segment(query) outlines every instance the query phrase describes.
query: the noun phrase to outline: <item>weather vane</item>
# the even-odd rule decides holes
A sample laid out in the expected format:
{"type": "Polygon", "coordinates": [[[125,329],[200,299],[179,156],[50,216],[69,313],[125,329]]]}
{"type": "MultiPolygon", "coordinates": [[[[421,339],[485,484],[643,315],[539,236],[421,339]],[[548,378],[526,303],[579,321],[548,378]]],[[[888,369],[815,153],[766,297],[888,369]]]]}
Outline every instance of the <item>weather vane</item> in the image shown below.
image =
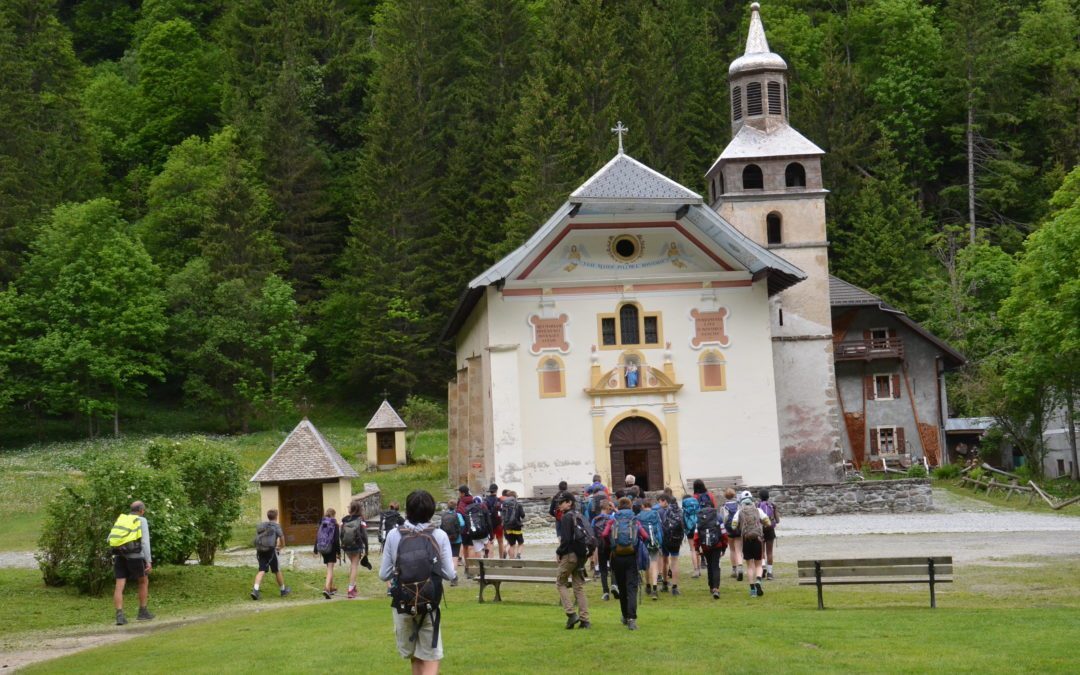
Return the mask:
{"type": "Polygon", "coordinates": [[[612,128],[610,131],[618,135],[619,145],[619,154],[623,154],[624,151],[623,146],[623,134],[629,131],[629,129],[623,125],[622,121],[618,121],[616,127],[612,128]]]}

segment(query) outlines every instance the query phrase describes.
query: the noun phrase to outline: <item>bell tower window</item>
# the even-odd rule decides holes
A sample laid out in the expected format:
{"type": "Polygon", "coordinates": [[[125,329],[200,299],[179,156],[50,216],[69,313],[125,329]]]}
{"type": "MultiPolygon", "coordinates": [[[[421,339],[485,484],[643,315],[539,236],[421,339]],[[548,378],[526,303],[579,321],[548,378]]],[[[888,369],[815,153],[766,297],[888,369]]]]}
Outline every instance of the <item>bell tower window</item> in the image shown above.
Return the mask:
{"type": "Polygon", "coordinates": [[[746,88],[747,100],[747,115],[751,117],[757,116],[761,116],[763,113],[762,90],[760,82],[752,82],[747,84],[746,88]]]}
{"type": "Polygon", "coordinates": [[[774,212],[767,215],[766,219],[767,231],[767,242],[769,245],[782,243],[782,216],[778,213],[774,212]]]}
{"type": "Polygon", "coordinates": [[[742,90],[740,86],[733,87],[731,100],[732,104],[732,119],[737,121],[742,119],[742,90]]]}
{"type": "Polygon", "coordinates": [[[806,187],[806,175],[805,168],[799,162],[792,162],[785,168],[785,183],[786,187],[806,187]]]}
{"type": "Polygon", "coordinates": [[[777,82],[771,81],[767,83],[768,101],[768,111],[770,115],[782,115],[781,85],[777,82]]]}
{"type": "Polygon", "coordinates": [[[763,189],[763,177],[762,170],[756,164],[750,164],[745,167],[743,171],[743,190],[759,189],[763,189]]]}

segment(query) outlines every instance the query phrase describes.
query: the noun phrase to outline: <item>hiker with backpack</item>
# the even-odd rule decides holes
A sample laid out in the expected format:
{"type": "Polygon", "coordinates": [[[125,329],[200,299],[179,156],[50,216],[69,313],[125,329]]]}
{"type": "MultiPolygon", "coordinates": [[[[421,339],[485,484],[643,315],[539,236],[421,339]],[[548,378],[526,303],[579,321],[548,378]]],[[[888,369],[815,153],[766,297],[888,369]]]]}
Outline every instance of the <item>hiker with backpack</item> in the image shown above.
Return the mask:
{"type": "Polygon", "coordinates": [[[524,541],[523,536],[523,526],[525,515],[523,507],[518,501],[516,492],[506,490],[501,505],[501,514],[507,547],[507,556],[511,559],[521,559],[524,541]]]}
{"type": "Polygon", "coordinates": [[[562,513],[558,508],[557,500],[562,493],[567,491],[568,487],[567,481],[563,480],[558,483],[558,489],[555,495],[552,496],[549,506],[549,515],[553,517],[556,521],[556,531],[558,522],[561,518],[562,513]]]}
{"type": "Polygon", "coordinates": [[[366,523],[362,515],[362,503],[358,500],[353,500],[349,506],[349,514],[342,519],[340,531],[340,542],[342,551],[350,561],[349,583],[347,593],[347,599],[357,598],[356,581],[359,565],[369,569],[373,569],[368,559],[368,544],[366,523]]]}
{"type": "MultiPolygon", "coordinates": [[[[377,538],[380,546],[385,546],[385,541],[389,532],[394,530],[404,523],[404,518],[400,512],[399,502],[391,501],[388,506],[387,510],[380,513],[379,526],[377,534],[377,538]]],[[[389,584],[387,584],[387,595],[391,595],[391,589],[389,584]]]]}
{"type": "Polygon", "coordinates": [[[411,660],[412,673],[437,673],[444,654],[440,628],[441,618],[442,582],[446,580],[455,581],[456,577],[449,538],[443,530],[430,522],[435,512],[435,499],[425,490],[414,490],[406,499],[406,519],[404,523],[388,533],[383,549],[379,577],[391,585],[394,628],[399,655],[411,660]]]}
{"type": "Polygon", "coordinates": [[[714,600],[719,600],[720,572],[720,560],[727,547],[727,537],[715,497],[707,490],[702,479],[694,480],[693,488],[698,506],[696,529],[697,545],[707,570],[707,579],[710,591],[714,600]]]}
{"type": "Polygon", "coordinates": [[[638,552],[645,545],[648,535],[636,518],[632,508],[632,500],[628,497],[620,497],[618,503],[618,509],[607,523],[601,537],[607,542],[610,553],[610,563],[614,582],[613,590],[619,600],[623,623],[630,630],[637,630],[637,597],[639,585],[638,552]]]}
{"type": "MultiPolygon", "coordinates": [[[[461,563],[462,533],[464,529],[464,521],[462,515],[456,512],[457,503],[457,499],[451,499],[447,501],[446,510],[440,514],[439,527],[446,533],[451,544],[451,550],[455,568],[461,563]]],[[[457,581],[456,579],[451,582],[451,586],[457,586],[457,581]]]]}
{"type": "MultiPolygon", "coordinates": [[[[696,536],[699,506],[698,500],[692,495],[685,495],[682,500],[682,511],[685,537],[691,549],[692,578],[700,578],[700,552],[696,536]]],[[[703,490],[705,484],[699,480],[695,482],[701,482],[703,490]]]]}
{"type": "Polygon", "coordinates": [[[646,545],[648,556],[648,565],[646,575],[645,594],[654,600],[658,600],[658,587],[661,580],[659,573],[660,552],[662,547],[662,527],[658,512],[653,509],[654,503],[651,498],[646,498],[642,503],[642,507],[637,516],[638,521],[647,534],[646,545]]]}
{"type": "Polygon", "coordinates": [[[279,587],[281,598],[289,595],[291,590],[285,583],[283,574],[279,567],[279,553],[284,547],[285,540],[283,532],[277,520],[279,513],[277,509],[269,509],[266,514],[267,520],[259,524],[256,528],[256,536],[254,542],[257,557],[258,569],[250,595],[252,599],[257,601],[261,598],[260,585],[265,575],[268,571],[274,574],[279,587]]]}
{"type": "Polygon", "coordinates": [[[679,568],[678,564],[684,533],[684,527],[683,516],[677,503],[670,494],[665,493],[659,496],[660,505],[659,510],[663,538],[661,552],[661,583],[663,592],[668,592],[668,579],[671,579],[671,594],[674,598],[680,595],[679,586],[679,568]]]}
{"type": "MultiPolygon", "coordinates": [[[[601,505],[606,501],[610,501],[610,494],[607,488],[603,485],[599,474],[594,474],[592,483],[585,488],[584,495],[582,502],[583,506],[583,512],[587,521],[592,523],[596,516],[600,515],[601,511],[601,505]]],[[[598,556],[598,552],[594,552],[592,562],[595,573],[599,575],[601,566],[598,556]]]]}
{"type": "Polygon", "coordinates": [[[497,541],[500,559],[507,558],[504,534],[504,527],[501,514],[501,501],[498,495],[498,484],[492,483],[489,487],[489,494],[483,498],[484,504],[489,514],[491,529],[490,537],[484,552],[485,557],[490,557],[493,545],[497,541]]]}
{"type": "Polygon", "coordinates": [[[462,533],[462,551],[463,562],[467,570],[467,562],[470,557],[481,557],[483,553],[491,531],[489,515],[483,501],[471,495],[469,487],[464,484],[458,487],[459,495],[457,510],[463,517],[464,526],[462,533]]]}
{"type": "Polygon", "coordinates": [[[598,514],[591,519],[590,524],[592,525],[597,544],[594,557],[597,562],[596,575],[600,578],[602,585],[602,601],[608,601],[613,590],[618,598],[618,592],[616,587],[609,587],[609,573],[610,547],[602,535],[613,515],[613,504],[605,499],[600,505],[598,514]]]}
{"type": "Polygon", "coordinates": [[[636,485],[636,476],[629,474],[625,477],[624,484],[624,495],[628,497],[632,500],[632,509],[635,514],[639,513],[642,507],[643,498],[643,494],[640,487],[636,485]]]}
{"type": "Polygon", "coordinates": [[[148,609],[148,599],[149,575],[152,569],[149,526],[145,516],[146,510],[143,501],[136,501],[131,504],[129,513],[118,516],[110,532],[107,542],[113,554],[115,584],[114,589],[114,600],[116,625],[125,625],[127,621],[123,609],[123,593],[128,580],[134,580],[137,584],[139,610],[136,619],[142,621],[150,620],[155,617],[148,609]]]}
{"type": "Polygon", "coordinates": [[[739,529],[733,525],[733,518],[739,507],[741,501],[736,498],[736,491],[730,487],[725,489],[725,502],[723,506],[723,521],[730,545],[731,553],[730,557],[732,571],[731,576],[742,582],[743,576],[742,546],[739,529]]]}
{"type": "Polygon", "coordinates": [[[339,538],[339,526],[336,517],[336,509],[328,508],[320,522],[313,551],[317,555],[321,555],[326,568],[326,577],[323,591],[323,595],[328,601],[337,591],[334,582],[334,569],[341,556],[341,550],[339,538]]]}
{"type": "Polygon", "coordinates": [[[733,518],[733,525],[741,533],[742,551],[742,556],[745,562],[751,597],[757,597],[765,595],[761,584],[762,574],[763,528],[772,524],[768,515],[755,504],[750,491],[744,491],[739,495],[740,505],[733,518]]]}
{"type": "Polygon", "coordinates": [[[780,520],[779,511],[773,502],[769,501],[770,494],[767,489],[762,488],[759,492],[759,508],[763,511],[770,521],[770,525],[763,527],[763,539],[765,550],[765,578],[770,581],[774,580],[773,573],[773,558],[774,544],[776,537],[775,529],[780,520]]]}
{"type": "Polygon", "coordinates": [[[558,497],[558,508],[562,514],[558,522],[559,545],[555,552],[559,563],[556,584],[562,606],[567,617],[566,629],[573,629],[576,625],[583,630],[591,628],[587,598],[584,589],[584,568],[595,546],[595,539],[591,528],[582,515],[574,510],[575,497],[569,492],[563,491],[558,497]],[[573,599],[570,593],[571,585],[573,590],[573,599]],[[575,601],[578,608],[575,612],[575,601]]]}

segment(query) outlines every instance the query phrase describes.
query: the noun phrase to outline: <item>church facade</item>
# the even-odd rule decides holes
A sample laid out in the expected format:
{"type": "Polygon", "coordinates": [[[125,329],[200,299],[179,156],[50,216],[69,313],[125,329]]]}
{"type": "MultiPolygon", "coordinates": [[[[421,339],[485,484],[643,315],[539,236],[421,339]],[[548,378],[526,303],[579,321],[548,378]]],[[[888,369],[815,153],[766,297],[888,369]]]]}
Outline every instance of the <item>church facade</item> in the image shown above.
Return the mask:
{"type": "Polygon", "coordinates": [[[709,193],[703,197],[623,153],[620,126],[619,153],[575,191],[525,244],[471,281],[445,332],[455,340],[458,372],[448,388],[451,480],[479,487],[493,481],[526,497],[556,482],[585,483],[597,472],[611,485],[630,472],[648,490],[680,486],[695,478],[740,475],[747,484],[833,481],[841,462],[838,410],[835,397],[824,197],[820,166],[822,151],[787,124],[786,63],[769,49],[755,2],[746,51],[729,69],[734,138],[706,174],[709,193]]]}

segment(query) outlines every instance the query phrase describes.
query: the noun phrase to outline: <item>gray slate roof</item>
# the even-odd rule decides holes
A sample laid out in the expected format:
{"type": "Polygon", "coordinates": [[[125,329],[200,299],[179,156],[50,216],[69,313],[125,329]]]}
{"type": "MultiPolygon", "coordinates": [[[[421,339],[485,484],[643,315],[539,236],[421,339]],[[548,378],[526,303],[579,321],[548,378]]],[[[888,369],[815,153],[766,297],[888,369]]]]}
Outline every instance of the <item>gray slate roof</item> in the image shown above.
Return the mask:
{"type": "Polygon", "coordinates": [[[863,289],[841,279],[835,276],[830,275],[829,280],[830,301],[832,306],[847,306],[878,305],[891,310],[895,310],[880,298],[863,289]]]}
{"type": "Polygon", "coordinates": [[[663,202],[681,205],[703,203],[702,196],[627,155],[620,152],[570,195],[570,202],[587,203],[595,201],[642,201],[663,202]]]}
{"type": "Polygon", "coordinates": [[[385,399],[366,426],[366,431],[374,431],[405,430],[407,427],[402,419],[389,403],[385,399]]]}
{"type": "Polygon", "coordinates": [[[251,482],[272,482],[331,479],[344,477],[353,478],[359,477],[358,473],[321,434],[308,419],[304,418],[294,429],[251,479],[251,482]]]}
{"type": "Polygon", "coordinates": [[[826,154],[823,150],[789,125],[785,124],[768,132],[744,124],[705,174],[710,175],[721,161],[746,160],[780,157],[816,156],[826,154]]]}

